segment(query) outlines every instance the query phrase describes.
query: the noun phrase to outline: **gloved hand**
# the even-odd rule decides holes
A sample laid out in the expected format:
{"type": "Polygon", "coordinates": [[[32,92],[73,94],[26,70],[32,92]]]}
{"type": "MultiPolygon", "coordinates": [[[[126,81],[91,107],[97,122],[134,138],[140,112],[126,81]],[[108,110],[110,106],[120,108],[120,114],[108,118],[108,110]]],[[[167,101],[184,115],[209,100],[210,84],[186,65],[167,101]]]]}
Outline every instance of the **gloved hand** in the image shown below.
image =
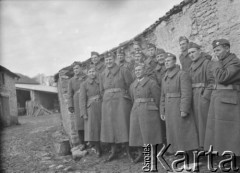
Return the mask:
{"type": "Polygon", "coordinates": [[[74,113],[74,107],[68,107],[68,111],[71,113],[74,113]]]}

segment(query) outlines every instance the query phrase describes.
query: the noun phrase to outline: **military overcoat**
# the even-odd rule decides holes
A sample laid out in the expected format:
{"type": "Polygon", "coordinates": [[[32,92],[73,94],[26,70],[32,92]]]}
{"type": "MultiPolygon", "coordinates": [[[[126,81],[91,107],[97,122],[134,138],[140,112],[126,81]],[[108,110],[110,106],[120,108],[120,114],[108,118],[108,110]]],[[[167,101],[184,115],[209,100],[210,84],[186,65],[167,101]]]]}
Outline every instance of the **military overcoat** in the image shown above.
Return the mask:
{"type": "Polygon", "coordinates": [[[156,70],[154,70],[157,82],[160,87],[161,85],[162,79],[164,76],[166,72],[166,69],[164,64],[162,65],[160,65],[158,64],[155,69],[156,70]]]}
{"type": "Polygon", "coordinates": [[[188,72],[190,67],[192,63],[192,61],[189,56],[188,51],[185,51],[181,53],[179,57],[179,60],[181,64],[181,69],[184,71],[188,72]]]}
{"type": "Polygon", "coordinates": [[[195,62],[193,62],[189,70],[189,74],[191,78],[192,82],[193,97],[193,101],[192,105],[193,109],[193,114],[195,118],[198,132],[199,142],[199,146],[203,147],[204,145],[205,133],[207,121],[208,112],[209,108],[210,100],[211,95],[214,82],[214,79],[211,66],[211,61],[202,56],[195,62]]]}
{"type": "Polygon", "coordinates": [[[85,74],[81,74],[79,77],[77,76],[72,77],[69,81],[68,86],[68,107],[74,107],[74,111],[75,119],[76,130],[84,130],[84,122],[83,118],[80,117],[79,97],[80,87],[81,83],[85,81],[86,77],[86,75],[85,74]]]}
{"type": "Polygon", "coordinates": [[[161,121],[159,114],[160,88],[156,82],[148,77],[144,77],[141,82],[137,79],[131,84],[130,91],[131,97],[134,103],[131,111],[130,122],[130,131],[129,146],[142,146],[145,144],[153,144],[153,145],[162,143],[163,134],[161,125],[161,121]]]}
{"type": "Polygon", "coordinates": [[[85,141],[100,141],[101,121],[101,100],[99,82],[98,78],[93,79],[89,78],[81,84],[80,91],[80,110],[81,116],[87,116],[87,119],[84,120],[84,124],[85,136],[84,134],[85,141]]]}
{"type": "Polygon", "coordinates": [[[212,93],[209,110],[208,118],[207,123],[205,143],[205,149],[208,150],[210,145],[213,145],[213,149],[221,153],[224,151],[233,151],[236,155],[240,155],[240,95],[240,61],[235,54],[229,53],[222,59],[218,62],[214,62],[213,67],[213,73],[216,84],[216,86],[212,93]]]}
{"type": "Polygon", "coordinates": [[[108,143],[121,143],[129,141],[129,129],[130,113],[132,105],[130,96],[128,91],[131,83],[133,81],[131,73],[125,68],[121,68],[115,64],[111,69],[106,68],[101,75],[100,80],[100,90],[103,94],[102,111],[101,134],[101,141],[108,143]]]}
{"type": "Polygon", "coordinates": [[[161,114],[165,116],[167,135],[167,143],[171,145],[169,149],[170,152],[175,152],[181,150],[185,151],[199,148],[198,147],[198,141],[196,125],[193,117],[191,108],[192,100],[192,94],[191,81],[189,75],[185,72],[180,70],[178,66],[175,66],[171,72],[167,71],[162,81],[161,100],[160,106],[160,110],[161,114]],[[188,113],[187,117],[182,117],[180,112],[184,112],[188,113]]]}

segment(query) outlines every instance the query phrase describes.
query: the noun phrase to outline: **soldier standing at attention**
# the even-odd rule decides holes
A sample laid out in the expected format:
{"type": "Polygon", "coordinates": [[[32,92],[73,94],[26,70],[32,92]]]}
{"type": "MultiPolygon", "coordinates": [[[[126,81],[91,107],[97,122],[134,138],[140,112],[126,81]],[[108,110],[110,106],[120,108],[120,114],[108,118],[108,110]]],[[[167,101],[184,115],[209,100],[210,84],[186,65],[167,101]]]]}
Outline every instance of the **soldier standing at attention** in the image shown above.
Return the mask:
{"type": "Polygon", "coordinates": [[[86,147],[84,141],[84,119],[80,117],[79,97],[80,87],[81,83],[86,79],[86,75],[83,73],[79,64],[73,66],[74,75],[70,80],[68,86],[68,111],[75,114],[75,125],[76,129],[78,132],[80,142],[82,151],[86,147]]]}
{"type": "Polygon", "coordinates": [[[192,63],[189,70],[189,74],[192,80],[193,100],[193,112],[196,122],[198,133],[199,148],[203,148],[204,144],[205,133],[207,121],[208,111],[209,109],[210,99],[214,82],[213,74],[212,73],[211,64],[212,64],[210,60],[206,58],[201,50],[201,48],[198,44],[191,42],[190,42],[188,46],[188,51],[190,59],[191,57],[192,63]]]}
{"type": "Polygon", "coordinates": [[[166,56],[166,52],[162,49],[157,49],[157,51],[156,58],[158,63],[155,69],[155,73],[158,85],[161,87],[161,83],[162,79],[164,76],[166,71],[165,62],[166,56]]]}
{"type": "Polygon", "coordinates": [[[171,145],[168,152],[185,151],[192,150],[198,148],[198,140],[197,135],[196,126],[193,115],[191,113],[192,97],[191,80],[188,74],[180,69],[176,64],[176,56],[170,53],[166,53],[166,57],[165,64],[167,71],[162,81],[160,110],[162,120],[166,121],[167,143],[171,145]]]}
{"type": "Polygon", "coordinates": [[[179,59],[181,65],[181,69],[184,71],[188,72],[189,69],[192,63],[192,61],[189,56],[188,51],[188,47],[189,41],[185,36],[181,36],[180,38],[179,36],[179,43],[181,51],[181,53],[179,59]]]}
{"type": "Polygon", "coordinates": [[[104,63],[100,61],[100,56],[98,52],[93,51],[92,53],[91,51],[91,60],[92,64],[95,66],[95,70],[99,75],[105,68],[105,67],[104,63]]]}
{"type": "Polygon", "coordinates": [[[80,109],[81,117],[84,118],[85,122],[84,120],[85,141],[86,141],[90,142],[92,146],[95,146],[96,152],[98,157],[102,156],[101,155],[100,141],[101,121],[101,100],[99,84],[99,80],[96,74],[95,68],[94,66],[90,66],[88,70],[88,76],[87,80],[82,83],[80,89],[80,109]]]}
{"type": "MultiPolygon", "coordinates": [[[[134,103],[131,111],[130,122],[130,132],[129,145],[134,147],[138,147],[138,152],[137,156],[134,161],[136,163],[141,159],[142,153],[142,147],[146,144],[150,144],[154,145],[162,143],[162,137],[163,137],[161,124],[161,120],[159,114],[160,87],[158,86],[157,82],[144,75],[144,64],[136,64],[135,71],[137,79],[131,84],[130,91],[131,97],[134,103]]],[[[153,147],[154,149],[157,147],[153,147]]]]}
{"type": "Polygon", "coordinates": [[[151,78],[154,79],[155,75],[154,74],[154,69],[155,69],[157,65],[156,54],[156,46],[154,44],[150,43],[148,45],[148,57],[144,62],[145,66],[146,64],[145,74],[151,78]]]}
{"type": "Polygon", "coordinates": [[[215,151],[221,153],[225,151],[231,151],[238,156],[240,156],[240,92],[240,61],[238,57],[234,54],[230,52],[230,44],[228,40],[224,39],[217,39],[219,40],[214,40],[212,44],[214,52],[216,56],[213,63],[213,74],[215,81],[216,85],[212,93],[211,98],[208,116],[206,131],[205,144],[204,149],[209,151],[209,146],[212,145],[215,151]]]}
{"type": "Polygon", "coordinates": [[[133,81],[131,73],[126,68],[121,68],[116,64],[114,62],[114,55],[109,52],[105,58],[106,69],[103,72],[100,77],[100,90],[103,96],[102,109],[101,135],[101,142],[107,143],[111,145],[111,153],[106,161],[110,161],[116,158],[116,144],[126,143],[125,144],[128,155],[129,153],[129,149],[128,145],[129,137],[129,130],[130,112],[132,106],[130,96],[128,92],[130,85],[133,81]]]}
{"type": "Polygon", "coordinates": [[[117,51],[117,56],[116,63],[119,67],[123,67],[129,70],[130,72],[131,70],[131,64],[126,61],[125,58],[125,54],[123,48],[119,48],[117,51]]]}

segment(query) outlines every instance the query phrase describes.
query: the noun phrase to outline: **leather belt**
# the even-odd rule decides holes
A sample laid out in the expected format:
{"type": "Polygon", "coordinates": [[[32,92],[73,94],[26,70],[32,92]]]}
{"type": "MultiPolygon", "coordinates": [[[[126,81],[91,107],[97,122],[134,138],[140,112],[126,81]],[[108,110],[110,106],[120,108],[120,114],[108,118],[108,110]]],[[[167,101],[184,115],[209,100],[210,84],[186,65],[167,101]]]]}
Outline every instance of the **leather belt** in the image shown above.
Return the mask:
{"type": "Polygon", "coordinates": [[[96,96],[92,96],[88,98],[89,103],[91,101],[99,101],[101,97],[99,96],[101,95],[94,95],[96,96]]]}
{"type": "Polygon", "coordinates": [[[221,90],[225,89],[230,90],[239,90],[240,92],[240,85],[228,85],[216,84],[214,88],[214,89],[221,90]]]}
{"type": "Polygon", "coordinates": [[[181,97],[181,94],[179,93],[167,93],[166,92],[165,97],[172,98],[177,98],[181,97]]]}
{"type": "Polygon", "coordinates": [[[123,89],[119,88],[109,88],[111,89],[107,89],[106,88],[105,93],[114,93],[124,91],[123,89]]]}
{"type": "Polygon", "coordinates": [[[137,98],[133,101],[139,103],[153,102],[154,102],[154,99],[152,98],[137,98]]]}
{"type": "Polygon", "coordinates": [[[206,87],[205,83],[193,83],[192,86],[192,88],[197,88],[206,87]]]}

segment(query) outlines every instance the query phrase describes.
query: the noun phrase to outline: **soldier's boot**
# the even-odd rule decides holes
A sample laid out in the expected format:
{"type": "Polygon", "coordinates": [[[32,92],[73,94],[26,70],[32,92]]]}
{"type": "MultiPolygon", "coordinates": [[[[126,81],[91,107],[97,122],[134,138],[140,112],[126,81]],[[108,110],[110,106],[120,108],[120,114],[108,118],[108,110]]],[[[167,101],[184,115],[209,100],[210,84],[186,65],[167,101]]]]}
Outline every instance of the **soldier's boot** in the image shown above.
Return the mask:
{"type": "Polygon", "coordinates": [[[100,142],[96,142],[95,144],[96,152],[98,158],[101,157],[102,153],[100,142]]]}
{"type": "Polygon", "coordinates": [[[111,147],[111,153],[107,159],[106,158],[105,162],[109,162],[115,159],[117,154],[116,153],[116,147],[117,149],[116,144],[112,144],[111,147]]]}
{"type": "Polygon", "coordinates": [[[134,163],[138,163],[142,158],[143,154],[142,148],[139,147],[137,153],[137,155],[134,161],[134,163]]]}
{"type": "Polygon", "coordinates": [[[79,141],[81,142],[79,142],[81,146],[80,150],[82,151],[86,149],[86,144],[84,140],[84,130],[80,130],[78,131],[79,137],[79,141]]]}
{"type": "Polygon", "coordinates": [[[134,162],[133,156],[131,154],[129,144],[128,143],[126,144],[125,145],[126,152],[128,157],[131,162],[134,162]]]}

